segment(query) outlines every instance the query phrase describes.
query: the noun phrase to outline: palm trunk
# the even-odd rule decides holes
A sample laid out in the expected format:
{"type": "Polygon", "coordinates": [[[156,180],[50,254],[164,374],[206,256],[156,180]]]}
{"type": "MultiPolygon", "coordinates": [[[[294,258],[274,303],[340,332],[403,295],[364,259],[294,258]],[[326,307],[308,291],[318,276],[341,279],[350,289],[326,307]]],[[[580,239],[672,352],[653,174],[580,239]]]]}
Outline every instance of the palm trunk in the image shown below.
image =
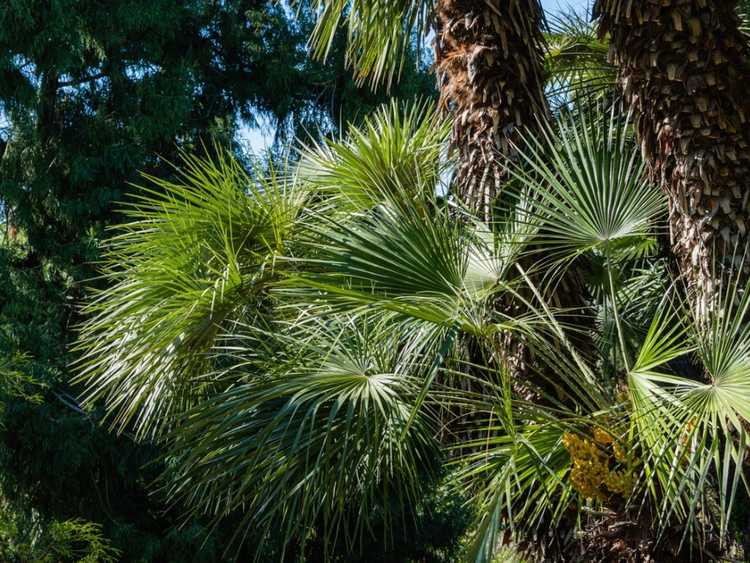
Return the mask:
{"type": "MultiPolygon", "coordinates": [[[[435,41],[437,69],[442,110],[453,114],[452,146],[458,153],[457,168],[453,181],[453,190],[469,208],[487,222],[491,222],[493,201],[510,179],[505,160],[517,158],[516,147],[522,144],[522,128],[534,130],[538,124],[549,116],[549,107],[544,92],[544,57],[545,41],[542,32],[544,15],[539,0],[438,0],[436,8],[437,33],[435,41]]],[[[505,334],[499,361],[508,367],[522,396],[532,398],[523,385],[527,359],[524,345],[505,334]]],[[[583,303],[580,281],[575,272],[567,272],[562,283],[564,290],[554,297],[562,299],[569,308],[582,307],[583,303]]],[[[505,300],[496,306],[510,311],[518,305],[505,300]]]]}
{"type": "Polygon", "coordinates": [[[695,308],[701,313],[713,286],[712,267],[730,266],[750,272],[750,261],[742,259],[747,229],[750,129],[746,122],[750,114],[750,97],[746,92],[750,77],[750,53],[741,34],[734,0],[642,0],[630,2],[619,0],[597,0],[594,15],[600,17],[600,35],[611,34],[611,59],[618,67],[625,98],[635,116],[636,133],[653,178],[669,196],[671,245],[678,259],[681,273],[696,293],[695,308]]]}
{"type": "MultiPolygon", "coordinates": [[[[437,75],[441,109],[453,116],[452,149],[457,152],[457,166],[452,183],[452,192],[487,223],[492,221],[492,204],[509,177],[503,159],[514,155],[511,141],[517,142],[519,127],[535,125],[536,115],[548,112],[543,92],[541,19],[543,14],[538,0],[437,0],[435,17],[436,25],[435,50],[437,75]]],[[[500,363],[513,375],[514,386],[527,396],[524,380],[526,369],[527,351],[523,342],[506,333],[499,336],[496,355],[489,359],[481,355],[471,359],[479,362],[500,363]]],[[[509,310],[515,305],[506,296],[495,305],[500,309],[509,310]]],[[[470,387],[475,387],[476,383],[462,382],[470,387]]],[[[470,340],[467,348],[474,349],[470,340]]]]}
{"type": "Polygon", "coordinates": [[[508,177],[502,158],[513,157],[512,143],[519,142],[519,126],[534,127],[538,118],[548,113],[544,92],[542,23],[543,13],[538,0],[437,0],[436,58],[442,107],[454,114],[453,144],[459,155],[454,185],[456,192],[470,208],[489,220],[491,205],[508,177]]]}

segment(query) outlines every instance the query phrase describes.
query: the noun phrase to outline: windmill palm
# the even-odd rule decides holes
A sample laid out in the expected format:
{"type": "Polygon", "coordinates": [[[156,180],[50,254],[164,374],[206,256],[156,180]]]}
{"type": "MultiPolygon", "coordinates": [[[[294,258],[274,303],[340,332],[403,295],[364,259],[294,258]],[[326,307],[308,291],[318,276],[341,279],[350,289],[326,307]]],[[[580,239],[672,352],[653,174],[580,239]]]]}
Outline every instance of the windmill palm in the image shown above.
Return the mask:
{"type": "Polygon", "coordinates": [[[437,196],[451,126],[424,106],[401,111],[395,106],[383,109],[342,139],[306,148],[294,175],[247,173],[227,156],[213,161],[187,158],[181,183],[156,181],[162,190],[143,191],[110,244],[103,271],[113,284],[90,303],[79,343],[83,356],[79,368],[88,403],[103,402],[113,428],[162,443],[169,451],[163,490],[190,514],[241,515],[236,541],[277,539],[292,553],[313,537],[327,547],[343,543],[354,549],[373,531],[373,518],[399,526],[444,467],[470,496],[477,515],[465,559],[488,562],[511,534],[520,540],[536,535],[549,560],[577,547],[547,533],[566,521],[594,536],[614,515],[642,522],[653,542],[646,547],[640,536],[618,544],[624,558],[644,549],[687,558],[706,542],[700,531],[711,518],[725,532],[743,478],[739,465],[747,451],[745,395],[750,394],[750,349],[744,317],[748,291],[741,303],[719,294],[710,322],[693,322],[653,253],[666,205],[660,191],[644,180],[637,147],[618,118],[595,121],[576,114],[525,138],[528,149],[511,169],[515,183],[490,222],[437,196]],[[589,323],[551,304],[555,278],[572,266],[588,270],[596,318],[589,323]],[[530,352],[529,381],[534,401],[517,391],[503,361],[501,332],[523,341],[530,352]],[[701,358],[711,381],[692,375],[678,360],[694,354],[701,358]],[[674,546],[657,539],[675,526],[686,532],[674,546]],[[525,303],[521,309],[506,312],[495,305],[507,296],[525,303]],[[596,347],[578,349],[576,335],[590,329],[596,347]]]}
{"type": "Polygon", "coordinates": [[[453,116],[452,146],[458,154],[453,184],[454,192],[489,222],[494,199],[509,178],[506,167],[497,155],[512,156],[520,140],[517,132],[523,127],[532,127],[548,113],[544,92],[542,12],[539,0],[323,0],[314,0],[313,5],[320,15],[312,39],[316,54],[324,56],[340,24],[345,24],[349,41],[348,58],[361,82],[370,79],[373,84],[392,81],[400,70],[405,49],[416,31],[420,42],[434,33],[435,63],[441,107],[453,116]]]}

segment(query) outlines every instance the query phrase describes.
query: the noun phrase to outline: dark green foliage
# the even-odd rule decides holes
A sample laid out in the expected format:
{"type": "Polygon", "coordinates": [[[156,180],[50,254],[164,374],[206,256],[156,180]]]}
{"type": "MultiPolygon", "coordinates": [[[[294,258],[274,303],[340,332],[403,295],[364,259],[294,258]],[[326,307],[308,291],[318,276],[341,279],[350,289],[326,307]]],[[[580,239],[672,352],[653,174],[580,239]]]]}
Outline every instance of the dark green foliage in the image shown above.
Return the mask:
{"type": "MultiPolygon", "coordinates": [[[[329,560],[344,563],[450,563],[460,560],[462,547],[461,539],[467,531],[474,516],[465,496],[446,486],[441,486],[426,495],[416,507],[411,519],[403,522],[401,526],[387,531],[380,522],[373,526],[373,537],[368,539],[356,550],[347,550],[344,546],[340,546],[329,560]],[[383,537],[389,537],[388,543],[384,544],[383,537]]],[[[326,563],[322,547],[313,541],[307,550],[305,559],[309,563],[326,563]]]]}
{"type": "MultiPolygon", "coordinates": [[[[69,383],[69,366],[76,356],[68,350],[81,315],[76,311],[99,256],[98,242],[106,227],[116,219],[115,202],[123,200],[141,171],[159,177],[170,177],[178,149],[195,150],[216,144],[239,151],[238,130],[261,119],[276,125],[279,145],[298,133],[336,130],[336,124],[363,116],[386,96],[357,88],[344,68],[343,37],[338,38],[327,64],[311,61],[304,47],[311,24],[304,9],[296,20],[277,3],[254,0],[9,0],[0,5],[0,257],[0,401],[0,556],[5,560],[33,557],[66,560],[66,555],[43,549],[45,541],[69,537],[75,543],[93,531],[107,539],[126,561],[220,561],[227,532],[220,530],[206,540],[207,526],[195,520],[178,529],[178,513],[165,513],[165,499],[150,495],[152,482],[160,472],[153,446],[136,446],[128,435],[115,436],[99,425],[100,412],[84,412],[76,400],[80,391],[69,383]],[[36,537],[36,552],[25,552],[23,537],[36,537]]],[[[427,72],[411,72],[393,94],[404,97],[432,95],[433,80],[427,72]]],[[[86,555],[75,551],[70,560],[86,555]]]]}

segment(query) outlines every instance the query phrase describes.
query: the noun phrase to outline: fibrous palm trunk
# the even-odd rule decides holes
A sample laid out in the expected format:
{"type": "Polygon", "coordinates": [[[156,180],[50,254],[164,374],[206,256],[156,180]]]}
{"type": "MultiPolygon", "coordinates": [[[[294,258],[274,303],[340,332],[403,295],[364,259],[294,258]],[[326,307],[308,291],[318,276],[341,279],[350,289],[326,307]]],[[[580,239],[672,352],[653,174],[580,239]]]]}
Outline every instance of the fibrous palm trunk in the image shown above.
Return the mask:
{"type": "Polygon", "coordinates": [[[600,17],[600,35],[611,34],[611,59],[618,67],[625,98],[635,117],[636,133],[653,178],[669,195],[671,244],[680,264],[680,270],[696,294],[695,306],[700,312],[713,288],[712,267],[722,265],[750,271],[750,264],[742,259],[748,226],[747,216],[750,172],[750,96],[747,91],[750,80],[750,55],[745,37],[740,33],[735,0],[597,0],[594,15],[600,17]]]}
{"type": "Polygon", "coordinates": [[[491,205],[507,179],[503,157],[513,157],[513,143],[518,143],[520,126],[533,127],[548,111],[544,93],[542,20],[543,12],[538,0],[437,0],[436,60],[442,107],[454,115],[453,144],[459,155],[454,184],[455,191],[469,207],[489,221],[491,205]]]}
{"type": "MultiPolygon", "coordinates": [[[[453,115],[452,145],[458,153],[457,167],[453,180],[453,190],[468,207],[487,222],[492,221],[492,205],[509,178],[507,159],[515,159],[517,147],[522,145],[523,129],[533,130],[549,116],[549,105],[544,93],[544,61],[545,43],[543,32],[544,14],[539,0],[438,0],[436,4],[436,28],[435,48],[441,107],[453,115]]],[[[520,388],[524,385],[520,376],[526,373],[525,348],[521,342],[504,335],[500,360],[515,377],[515,385],[520,388]]],[[[572,291],[579,285],[575,274],[567,274],[562,283],[562,295],[568,297],[566,305],[570,307],[581,306],[580,291],[572,291]]],[[[518,308],[518,304],[504,298],[497,306],[509,313],[518,308]]]]}
{"type": "MultiPolygon", "coordinates": [[[[544,95],[543,54],[544,39],[541,32],[544,13],[538,0],[438,0],[436,7],[436,29],[435,48],[441,107],[453,115],[452,146],[458,152],[457,167],[453,180],[453,190],[467,206],[487,222],[491,221],[491,208],[508,177],[505,159],[513,157],[522,127],[534,127],[540,117],[548,114],[548,106],[544,95]]],[[[525,372],[523,344],[506,336],[501,360],[515,375],[525,372]]],[[[500,308],[512,308],[513,303],[497,303],[500,308]]]]}

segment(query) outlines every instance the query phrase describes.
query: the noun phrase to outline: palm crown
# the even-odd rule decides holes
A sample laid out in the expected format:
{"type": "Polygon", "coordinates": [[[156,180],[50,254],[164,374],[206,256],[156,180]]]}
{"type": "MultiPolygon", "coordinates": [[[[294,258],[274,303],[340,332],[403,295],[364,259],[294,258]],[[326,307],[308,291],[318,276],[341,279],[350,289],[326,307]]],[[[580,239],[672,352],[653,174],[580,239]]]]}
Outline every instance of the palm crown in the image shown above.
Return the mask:
{"type": "Polygon", "coordinates": [[[750,297],[730,279],[705,317],[698,319],[682,306],[684,287],[670,282],[655,240],[665,218],[665,197],[642,177],[642,163],[628,125],[609,113],[571,112],[527,139],[522,162],[509,162],[514,177],[486,224],[440,187],[451,164],[444,156],[450,127],[425,104],[400,108],[394,103],[347,132],[346,137],[303,148],[298,162],[288,170],[246,171],[226,155],[206,160],[188,156],[180,165],[181,183],[152,180],[127,210],[128,220],[110,239],[104,271],[112,286],[91,301],[81,335],[80,377],[91,403],[103,399],[114,427],[167,445],[172,461],[163,479],[164,489],[192,510],[219,517],[238,511],[244,514],[237,541],[249,532],[282,535],[290,547],[314,535],[326,545],[342,541],[355,546],[372,531],[373,518],[401,519],[441,474],[469,493],[477,514],[468,559],[489,561],[506,530],[522,538],[553,525],[594,529],[613,511],[630,514],[666,538],[679,526],[678,543],[701,545],[702,527],[712,520],[725,531],[743,475],[750,388],[750,337],[744,320],[750,297]],[[576,311],[554,305],[559,281],[570,267],[586,274],[588,302],[576,311]],[[512,375],[502,357],[508,335],[524,344],[530,365],[522,382],[512,375]],[[510,309],[497,306],[508,298],[522,305],[510,309]]]}

